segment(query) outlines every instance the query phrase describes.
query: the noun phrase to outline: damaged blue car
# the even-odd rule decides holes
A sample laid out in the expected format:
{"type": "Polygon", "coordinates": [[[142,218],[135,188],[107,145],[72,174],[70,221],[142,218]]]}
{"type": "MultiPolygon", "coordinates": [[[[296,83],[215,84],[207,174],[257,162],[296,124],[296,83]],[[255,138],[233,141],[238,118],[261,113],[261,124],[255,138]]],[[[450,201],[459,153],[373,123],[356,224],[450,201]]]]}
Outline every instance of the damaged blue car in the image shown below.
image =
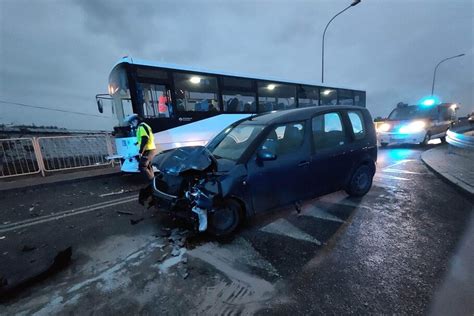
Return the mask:
{"type": "Polygon", "coordinates": [[[370,190],[375,172],[377,155],[376,134],[371,116],[366,109],[352,106],[320,106],[280,111],[251,117],[236,122],[217,135],[207,146],[183,147],[163,152],[155,157],[153,164],[158,170],[150,186],[141,190],[139,198],[140,203],[191,221],[197,230],[219,236],[231,234],[246,217],[287,205],[295,205],[298,211],[301,201],[344,189],[350,196],[363,196],[370,190]]]}

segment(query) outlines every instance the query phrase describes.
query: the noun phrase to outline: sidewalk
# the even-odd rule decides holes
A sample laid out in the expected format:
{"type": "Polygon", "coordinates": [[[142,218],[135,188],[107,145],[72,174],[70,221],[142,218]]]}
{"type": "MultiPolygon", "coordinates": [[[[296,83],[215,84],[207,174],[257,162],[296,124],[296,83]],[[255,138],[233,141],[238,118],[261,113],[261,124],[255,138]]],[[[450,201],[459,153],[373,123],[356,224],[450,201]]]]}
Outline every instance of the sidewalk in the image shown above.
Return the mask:
{"type": "Polygon", "coordinates": [[[421,156],[422,161],[433,171],[463,191],[474,197],[474,150],[456,148],[450,145],[442,145],[423,152],[421,156]]]}
{"type": "Polygon", "coordinates": [[[42,177],[40,175],[34,176],[22,176],[0,179],[0,192],[19,189],[59,183],[64,183],[77,181],[94,178],[108,177],[113,175],[120,174],[120,166],[105,168],[88,168],[78,171],[66,173],[58,173],[42,177]]]}

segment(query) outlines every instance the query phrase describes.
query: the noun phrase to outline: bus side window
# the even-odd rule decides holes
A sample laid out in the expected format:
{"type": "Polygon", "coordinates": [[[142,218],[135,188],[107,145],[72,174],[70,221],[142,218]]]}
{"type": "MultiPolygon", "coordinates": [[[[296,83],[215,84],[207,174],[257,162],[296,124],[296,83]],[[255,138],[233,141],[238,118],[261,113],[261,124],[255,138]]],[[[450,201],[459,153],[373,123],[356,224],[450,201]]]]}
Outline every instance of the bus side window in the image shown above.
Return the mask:
{"type": "Polygon", "coordinates": [[[319,88],[308,86],[301,86],[299,87],[298,100],[298,105],[300,108],[303,107],[318,106],[319,104],[320,95],[319,88]]]}
{"type": "Polygon", "coordinates": [[[183,112],[216,112],[220,111],[218,100],[217,78],[215,77],[183,73],[173,73],[177,105],[177,110],[183,112]]]}
{"type": "Polygon", "coordinates": [[[296,107],[296,86],[294,85],[276,83],[266,82],[258,82],[259,108],[259,112],[266,112],[276,110],[290,109],[296,107]]]}
{"type": "Polygon", "coordinates": [[[366,104],[365,97],[365,92],[359,91],[354,91],[354,105],[357,106],[365,107],[365,102],[366,104]]]}
{"type": "Polygon", "coordinates": [[[322,87],[320,96],[321,100],[321,105],[336,105],[337,103],[338,98],[337,95],[337,90],[335,89],[323,88],[322,87]]]}
{"type": "Polygon", "coordinates": [[[338,89],[338,104],[343,105],[354,105],[354,98],[353,91],[351,90],[342,89],[338,89]]]}
{"type": "Polygon", "coordinates": [[[221,90],[223,101],[224,111],[232,113],[239,112],[247,112],[256,113],[256,92],[254,88],[254,81],[250,79],[222,76],[221,79],[221,90]]]}

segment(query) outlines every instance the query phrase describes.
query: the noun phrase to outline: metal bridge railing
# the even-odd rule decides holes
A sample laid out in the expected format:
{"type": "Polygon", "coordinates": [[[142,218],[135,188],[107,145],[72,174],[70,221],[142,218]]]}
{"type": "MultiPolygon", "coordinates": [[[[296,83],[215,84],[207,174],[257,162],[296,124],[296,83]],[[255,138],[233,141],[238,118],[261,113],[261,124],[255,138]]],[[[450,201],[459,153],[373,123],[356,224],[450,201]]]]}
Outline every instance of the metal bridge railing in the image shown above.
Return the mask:
{"type": "Polygon", "coordinates": [[[109,134],[101,134],[99,135],[63,136],[51,137],[0,139],[0,179],[9,177],[41,173],[44,177],[47,172],[52,172],[83,168],[113,165],[115,163],[105,158],[113,153],[113,143],[109,134]]]}
{"type": "Polygon", "coordinates": [[[111,147],[106,135],[91,136],[68,136],[46,137],[39,137],[38,142],[42,156],[45,171],[55,171],[107,165],[112,163],[105,158],[110,154],[111,147]]]}
{"type": "Polygon", "coordinates": [[[27,138],[13,138],[11,139],[0,139],[0,178],[11,177],[32,174],[36,174],[40,172],[40,167],[38,158],[33,139],[27,138]]]}

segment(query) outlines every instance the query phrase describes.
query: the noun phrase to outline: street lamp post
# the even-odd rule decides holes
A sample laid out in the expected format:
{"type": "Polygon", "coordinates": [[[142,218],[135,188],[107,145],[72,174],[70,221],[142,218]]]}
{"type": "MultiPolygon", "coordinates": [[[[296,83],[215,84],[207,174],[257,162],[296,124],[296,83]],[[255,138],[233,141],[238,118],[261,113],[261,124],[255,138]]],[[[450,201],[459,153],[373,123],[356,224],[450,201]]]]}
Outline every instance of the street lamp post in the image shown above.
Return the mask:
{"type": "Polygon", "coordinates": [[[329,25],[336,17],[344,12],[349,9],[349,8],[354,6],[361,2],[361,0],[353,0],[353,2],[347,7],[338,13],[330,19],[325,28],[323,33],[322,42],[322,69],[321,78],[323,84],[324,82],[324,43],[326,31],[329,25]]]}
{"type": "Polygon", "coordinates": [[[433,76],[432,87],[431,92],[431,96],[433,96],[434,92],[435,81],[436,77],[437,70],[440,64],[448,60],[464,56],[465,54],[463,53],[458,55],[446,58],[442,60],[436,65],[433,76]]]}

